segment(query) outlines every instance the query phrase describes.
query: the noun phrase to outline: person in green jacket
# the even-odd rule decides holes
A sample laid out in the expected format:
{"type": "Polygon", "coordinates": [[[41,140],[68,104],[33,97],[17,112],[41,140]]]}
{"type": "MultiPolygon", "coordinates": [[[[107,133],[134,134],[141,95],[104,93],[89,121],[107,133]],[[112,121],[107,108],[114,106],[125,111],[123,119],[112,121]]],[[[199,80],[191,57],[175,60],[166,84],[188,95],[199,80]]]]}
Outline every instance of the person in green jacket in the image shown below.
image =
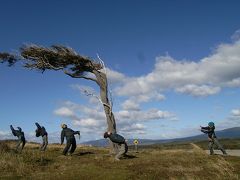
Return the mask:
{"type": "Polygon", "coordinates": [[[76,140],[74,135],[77,134],[78,134],[80,138],[80,131],[73,131],[72,129],[68,128],[66,124],[62,124],[61,127],[62,127],[61,138],[61,145],[63,144],[65,136],[66,138],[66,145],[63,151],[63,155],[65,155],[66,156],[69,151],[70,156],[75,150],[76,148],[76,140]],[[71,150],[70,148],[71,146],[71,150]]]}
{"type": "Polygon", "coordinates": [[[126,154],[128,150],[128,146],[124,137],[116,133],[106,132],[105,131],[104,136],[105,139],[108,138],[114,143],[118,146],[118,152],[115,157],[115,160],[119,161],[121,156],[125,155],[126,154]]]}
{"type": "Polygon", "coordinates": [[[11,129],[13,135],[18,137],[18,142],[16,146],[16,151],[21,153],[24,147],[26,142],[25,138],[24,133],[20,127],[17,127],[18,130],[15,130],[12,125],[10,125],[10,129],[11,129]]]}
{"type": "Polygon", "coordinates": [[[215,124],[213,122],[209,122],[208,125],[209,126],[204,127],[200,126],[201,128],[201,132],[206,133],[204,134],[208,134],[209,145],[208,146],[210,151],[210,155],[213,155],[214,154],[213,145],[215,144],[218,148],[219,149],[221,150],[224,155],[228,155],[227,154],[225,150],[219,142],[217,138],[214,129],[215,131],[215,124]]]}

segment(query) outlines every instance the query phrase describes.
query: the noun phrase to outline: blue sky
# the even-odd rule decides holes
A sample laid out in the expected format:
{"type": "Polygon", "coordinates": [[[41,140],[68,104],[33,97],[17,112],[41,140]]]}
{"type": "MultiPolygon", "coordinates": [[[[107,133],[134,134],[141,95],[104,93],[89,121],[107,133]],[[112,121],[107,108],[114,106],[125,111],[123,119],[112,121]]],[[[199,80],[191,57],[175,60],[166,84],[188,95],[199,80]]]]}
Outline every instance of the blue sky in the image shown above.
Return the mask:
{"type": "MultiPolygon", "coordinates": [[[[178,1],[132,0],[112,1],[108,0],[100,1],[95,0],[77,1],[72,0],[32,1],[28,0],[22,1],[5,0],[1,2],[0,20],[1,24],[0,33],[0,51],[15,52],[21,45],[31,43],[46,46],[54,44],[60,44],[72,47],[79,53],[97,59],[97,52],[106,65],[114,100],[114,111],[116,115],[119,133],[123,134],[128,138],[133,137],[161,139],[187,136],[197,134],[199,125],[204,125],[210,120],[215,122],[218,129],[239,126],[240,122],[240,107],[239,98],[240,76],[239,72],[240,64],[240,43],[239,39],[240,31],[240,2],[236,0],[228,1],[208,1],[186,0],[178,1]]],[[[30,139],[33,139],[34,123],[36,121],[45,126],[52,136],[57,136],[62,122],[66,122],[71,127],[82,131],[82,141],[100,138],[106,127],[105,120],[101,105],[96,99],[87,97],[81,93],[82,89],[91,87],[98,95],[98,90],[94,83],[79,79],[72,79],[59,72],[49,72],[41,73],[24,69],[18,63],[13,69],[1,64],[0,69],[0,81],[1,85],[0,102],[1,109],[0,114],[1,123],[0,130],[0,139],[9,138],[9,124],[22,127],[30,139]],[[95,110],[91,110],[93,106],[95,110]]]]}

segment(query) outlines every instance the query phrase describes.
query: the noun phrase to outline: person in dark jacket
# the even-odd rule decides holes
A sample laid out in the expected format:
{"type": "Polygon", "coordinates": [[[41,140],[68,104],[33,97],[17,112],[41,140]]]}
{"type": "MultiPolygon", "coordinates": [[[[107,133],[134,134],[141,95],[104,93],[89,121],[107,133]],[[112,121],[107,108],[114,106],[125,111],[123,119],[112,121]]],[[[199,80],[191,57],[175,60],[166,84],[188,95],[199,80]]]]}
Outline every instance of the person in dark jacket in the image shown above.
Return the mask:
{"type": "Polygon", "coordinates": [[[37,126],[36,132],[35,130],[36,134],[36,137],[42,136],[43,143],[42,144],[40,147],[40,151],[45,151],[47,147],[48,143],[48,134],[45,128],[46,127],[40,126],[36,121],[35,125],[37,126]]]}
{"type": "Polygon", "coordinates": [[[208,146],[210,151],[210,155],[213,155],[214,154],[213,147],[214,143],[218,148],[219,149],[220,149],[224,155],[228,155],[227,154],[225,150],[219,142],[214,131],[215,130],[215,126],[213,122],[209,122],[207,127],[204,127],[200,126],[201,128],[201,132],[202,132],[206,134],[208,134],[209,145],[208,146]]]}
{"type": "Polygon", "coordinates": [[[128,150],[128,146],[124,137],[116,133],[106,132],[104,134],[104,138],[108,138],[114,143],[118,146],[118,152],[115,157],[115,160],[119,161],[121,156],[126,154],[128,150]]]}
{"type": "Polygon", "coordinates": [[[80,131],[73,131],[72,129],[68,128],[66,124],[62,124],[61,127],[62,127],[61,138],[61,145],[63,144],[65,136],[66,138],[66,146],[63,151],[63,155],[67,155],[68,151],[70,155],[75,151],[76,147],[76,140],[74,135],[77,134],[78,134],[80,138],[80,131]],[[71,150],[70,148],[71,146],[71,150]]]}
{"type": "Polygon", "coordinates": [[[22,151],[24,147],[26,142],[25,138],[24,133],[20,127],[17,127],[18,130],[15,130],[12,125],[10,125],[10,129],[11,129],[13,135],[18,137],[18,142],[16,146],[16,151],[18,152],[22,152],[22,151]]]}

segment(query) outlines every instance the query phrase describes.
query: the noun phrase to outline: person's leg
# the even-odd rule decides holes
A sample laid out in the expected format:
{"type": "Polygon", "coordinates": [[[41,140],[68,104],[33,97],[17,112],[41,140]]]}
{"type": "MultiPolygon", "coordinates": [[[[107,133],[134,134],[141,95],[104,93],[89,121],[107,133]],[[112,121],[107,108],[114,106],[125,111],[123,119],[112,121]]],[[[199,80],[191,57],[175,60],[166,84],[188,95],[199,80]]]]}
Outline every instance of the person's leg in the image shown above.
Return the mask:
{"type": "Polygon", "coordinates": [[[22,138],[22,146],[21,151],[22,151],[24,147],[26,142],[25,138],[22,138]]]}
{"type": "Polygon", "coordinates": [[[221,150],[223,154],[227,154],[225,150],[219,142],[217,138],[214,138],[214,145],[215,143],[219,150],[220,149],[221,150]]]}
{"type": "Polygon", "coordinates": [[[45,135],[42,137],[43,143],[40,149],[42,150],[40,151],[45,151],[47,147],[48,143],[48,139],[47,135],[45,135]]]}
{"type": "Polygon", "coordinates": [[[45,144],[44,136],[42,136],[42,144],[40,146],[40,151],[43,151],[43,148],[45,144]]]}
{"type": "Polygon", "coordinates": [[[213,147],[213,141],[209,141],[209,145],[208,146],[210,151],[210,155],[213,155],[214,154],[213,147]]]}
{"type": "Polygon", "coordinates": [[[63,155],[66,155],[68,152],[71,145],[70,139],[69,141],[68,139],[65,147],[63,151],[63,155]]]}
{"type": "Polygon", "coordinates": [[[125,150],[124,154],[126,154],[128,151],[128,146],[126,142],[125,145],[125,150]]]}
{"type": "Polygon", "coordinates": [[[73,140],[72,138],[72,143],[70,153],[71,154],[75,151],[76,147],[76,142],[75,137],[73,140]]]}
{"type": "Polygon", "coordinates": [[[116,160],[121,160],[119,159],[124,153],[125,155],[126,148],[126,144],[120,144],[118,150],[119,148],[119,151],[115,157],[116,160]]]}
{"type": "Polygon", "coordinates": [[[21,137],[18,137],[18,141],[16,146],[16,150],[17,152],[22,142],[21,137]]]}

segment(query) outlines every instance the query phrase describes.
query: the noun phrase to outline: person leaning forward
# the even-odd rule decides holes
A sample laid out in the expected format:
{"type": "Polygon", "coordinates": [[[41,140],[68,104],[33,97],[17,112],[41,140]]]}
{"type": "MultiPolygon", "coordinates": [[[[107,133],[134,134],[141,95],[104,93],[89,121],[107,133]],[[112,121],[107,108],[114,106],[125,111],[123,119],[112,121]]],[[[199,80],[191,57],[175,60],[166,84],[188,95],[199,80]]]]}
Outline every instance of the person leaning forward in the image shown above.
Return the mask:
{"type": "Polygon", "coordinates": [[[104,134],[104,138],[108,138],[114,143],[118,146],[118,152],[115,157],[115,160],[119,161],[121,159],[119,158],[126,154],[128,150],[128,146],[124,137],[116,133],[106,132],[104,134]]]}
{"type": "Polygon", "coordinates": [[[45,128],[46,127],[40,126],[36,121],[35,125],[37,126],[36,132],[35,130],[36,134],[36,137],[42,136],[42,140],[43,142],[41,146],[40,147],[40,151],[45,151],[47,147],[48,143],[48,134],[45,128]]]}
{"type": "Polygon", "coordinates": [[[20,127],[17,127],[18,130],[15,130],[12,125],[10,125],[10,129],[11,129],[13,135],[18,137],[18,142],[16,146],[16,152],[20,151],[19,152],[21,153],[24,147],[26,142],[25,138],[24,133],[20,127]]]}
{"type": "Polygon", "coordinates": [[[219,142],[217,138],[214,129],[215,131],[215,126],[213,122],[209,122],[207,127],[204,127],[200,126],[201,128],[201,132],[206,133],[204,134],[208,134],[209,145],[208,146],[210,151],[210,155],[213,155],[214,154],[213,147],[214,143],[218,148],[219,149],[220,149],[224,155],[228,155],[227,154],[225,150],[219,142]]]}
{"type": "Polygon", "coordinates": [[[66,145],[63,151],[63,155],[67,155],[68,151],[70,155],[75,151],[76,147],[76,140],[74,136],[76,134],[78,134],[80,137],[80,131],[73,131],[72,129],[68,128],[66,124],[62,124],[61,127],[62,127],[61,138],[61,145],[63,144],[65,136],[66,138],[66,145]],[[70,148],[71,146],[71,150],[70,148]]]}

